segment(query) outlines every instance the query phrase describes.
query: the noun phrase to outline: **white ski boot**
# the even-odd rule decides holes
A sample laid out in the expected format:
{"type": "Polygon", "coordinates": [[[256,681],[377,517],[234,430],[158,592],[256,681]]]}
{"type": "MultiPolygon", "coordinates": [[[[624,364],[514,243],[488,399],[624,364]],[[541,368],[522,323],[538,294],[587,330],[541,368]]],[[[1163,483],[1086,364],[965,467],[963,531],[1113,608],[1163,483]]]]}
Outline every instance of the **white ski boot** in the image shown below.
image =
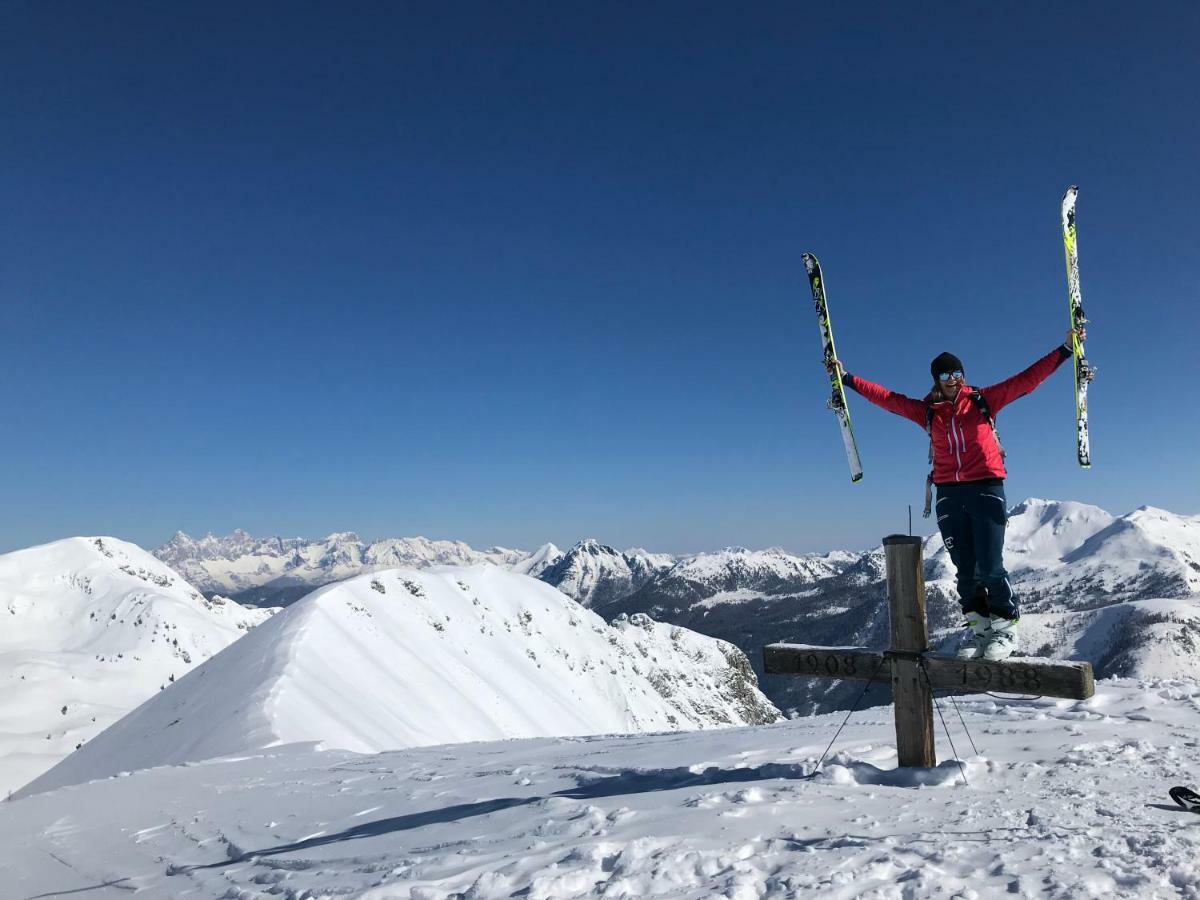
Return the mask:
{"type": "Polygon", "coordinates": [[[997,661],[1007,659],[1017,648],[1019,619],[1009,619],[993,616],[990,622],[990,634],[983,651],[983,658],[990,661],[997,661]]]}
{"type": "Polygon", "coordinates": [[[990,641],[992,624],[993,620],[986,616],[974,612],[966,614],[966,623],[970,629],[970,634],[965,642],[956,652],[956,657],[960,659],[974,659],[983,656],[990,641]]]}

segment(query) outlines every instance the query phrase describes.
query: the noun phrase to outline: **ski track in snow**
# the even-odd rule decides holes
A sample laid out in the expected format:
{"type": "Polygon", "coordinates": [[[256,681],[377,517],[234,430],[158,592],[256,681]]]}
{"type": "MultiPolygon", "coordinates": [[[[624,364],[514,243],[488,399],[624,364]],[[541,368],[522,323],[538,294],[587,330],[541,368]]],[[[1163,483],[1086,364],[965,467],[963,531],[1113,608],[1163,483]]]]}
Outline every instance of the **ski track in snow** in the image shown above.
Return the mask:
{"type": "Polygon", "coordinates": [[[1170,785],[1187,782],[1200,748],[1200,684],[1186,680],[1104,681],[1090,701],[978,696],[957,699],[977,754],[947,698],[940,701],[960,757],[953,759],[939,721],[939,767],[926,770],[897,770],[890,707],[857,711],[816,778],[805,780],[844,716],[835,714],[760,727],[701,732],[443,745],[368,756],[282,746],[261,756],[155,769],[0,804],[0,879],[6,899],[52,895],[235,898],[384,898],[757,897],[1200,897],[1200,816],[1178,810],[1166,796],[1170,785]]]}

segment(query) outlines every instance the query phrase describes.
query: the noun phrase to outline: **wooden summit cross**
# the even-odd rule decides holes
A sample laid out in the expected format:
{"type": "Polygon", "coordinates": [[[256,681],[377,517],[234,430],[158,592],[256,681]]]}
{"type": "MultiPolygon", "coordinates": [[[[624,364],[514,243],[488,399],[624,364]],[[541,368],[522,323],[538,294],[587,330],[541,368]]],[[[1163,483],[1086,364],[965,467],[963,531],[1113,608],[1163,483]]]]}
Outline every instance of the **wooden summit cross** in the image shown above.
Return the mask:
{"type": "Polygon", "coordinates": [[[921,537],[894,534],[884,538],[892,645],[886,652],[859,647],[829,647],[784,643],[765,646],[763,653],[765,673],[868,681],[892,684],[899,765],[903,767],[935,767],[932,691],[936,690],[962,694],[979,693],[991,690],[1086,700],[1094,694],[1094,679],[1090,663],[1021,658],[993,662],[982,659],[963,660],[929,653],[921,537]]]}

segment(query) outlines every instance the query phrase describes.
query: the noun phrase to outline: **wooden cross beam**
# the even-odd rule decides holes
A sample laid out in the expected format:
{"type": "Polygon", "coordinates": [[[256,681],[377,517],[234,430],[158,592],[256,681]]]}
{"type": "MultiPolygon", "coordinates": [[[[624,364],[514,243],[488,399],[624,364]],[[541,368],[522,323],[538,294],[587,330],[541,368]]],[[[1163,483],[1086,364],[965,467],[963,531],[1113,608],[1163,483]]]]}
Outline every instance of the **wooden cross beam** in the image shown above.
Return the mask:
{"type": "Polygon", "coordinates": [[[991,661],[980,659],[963,660],[929,653],[921,537],[894,534],[884,538],[892,646],[886,651],[857,647],[827,647],[787,643],[772,644],[763,648],[765,673],[891,683],[900,767],[935,767],[933,717],[933,690],[964,694],[997,691],[1086,700],[1095,693],[1091,664],[1026,658],[991,661]]]}

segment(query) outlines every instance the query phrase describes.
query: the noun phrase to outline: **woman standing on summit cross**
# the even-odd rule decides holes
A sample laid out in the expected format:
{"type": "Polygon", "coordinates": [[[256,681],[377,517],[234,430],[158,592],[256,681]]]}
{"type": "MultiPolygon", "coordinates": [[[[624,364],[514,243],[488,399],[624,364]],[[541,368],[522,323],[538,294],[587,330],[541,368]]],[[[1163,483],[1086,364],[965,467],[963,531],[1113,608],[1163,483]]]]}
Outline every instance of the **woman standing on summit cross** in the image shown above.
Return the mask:
{"type": "Polygon", "coordinates": [[[1086,338],[1083,329],[1069,331],[1065,342],[1021,372],[995,385],[977,389],[966,385],[964,364],[953,354],[943,352],[930,363],[934,389],[921,401],[850,374],[834,361],[844,385],[884,409],[914,421],[930,434],[931,480],[937,489],[937,525],[957,574],[956,585],[970,635],[958,652],[960,658],[1006,659],[1016,649],[1020,607],[1008,581],[1003,559],[1003,544],[1008,512],[1003,484],[1006,474],[1004,455],[994,429],[994,416],[1012,401],[1033,391],[1073,354],[1071,343],[1076,335],[1081,343],[1086,338]]]}

